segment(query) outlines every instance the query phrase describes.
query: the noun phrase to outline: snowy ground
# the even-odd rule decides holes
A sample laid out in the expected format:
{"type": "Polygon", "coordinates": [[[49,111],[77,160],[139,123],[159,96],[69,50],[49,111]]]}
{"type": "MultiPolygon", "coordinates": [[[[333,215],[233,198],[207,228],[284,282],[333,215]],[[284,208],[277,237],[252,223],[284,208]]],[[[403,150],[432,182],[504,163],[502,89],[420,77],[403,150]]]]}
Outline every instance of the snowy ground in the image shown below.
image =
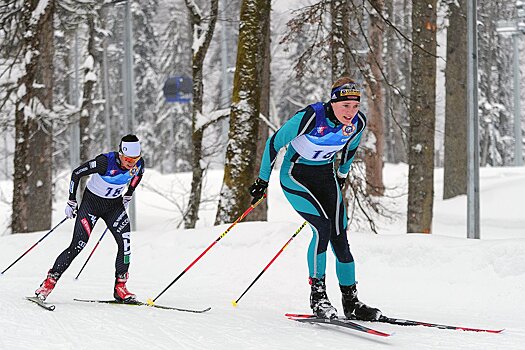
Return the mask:
{"type": "MultiPolygon", "coordinates": [[[[73,222],[66,222],[0,278],[0,349],[270,349],[522,349],[525,342],[525,217],[522,203],[525,196],[525,168],[481,169],[481,240],[467,240],[465,227],[466,197],[441,201],[442,171],[436,171],[436,195],[433,235],[406,235],[405,228],[406,195],[386,201],[391,209],[401,213],[394,221],[379,225],[380,235],[353,231],[348,235],[356,262],[360,296],[363,301],[380,308],[386,315],[473,327],[506,328],[503,334],[474,333],[415,327],[408,328],[384,324],[373,324],[378,330],[397,333],[388,339],[359,334],[355,331],[291,322],[282,315],[287,312],[307,312],[309,291],[307,280],[306,251],[312,232],[305,228],[234,309],[230,301],[236,299],[302,223],[283,198],[276,177],[271,181],[270,219],[268,223],[241,223],[234,228],[158,300],[157,304],[196,308],[211,306],[212,310],[205,314],[191,314],[140,307],[75,303],[72,298],[112,298],[115,245],[109,236],[105,237],[78,281],[74,278],[104,229],[102,223],[98,224],[87,247],[64,275],[49,300],[57,306],[55,312],[48,312],[23,299],[32,294],[59,253],[69,244],[73,222]]],[[[207,205],[196,230],[174,229],[178,219],[175,207],[152,190],[166,188],[176,196],[190,175],[164,176],[150,170],[137,197],[138,230],[132,234],[132,261],[129,288],[142,299],[153,298],[229,226],[213,227],[213,204],[207,205]]],[[[0,238],[0,271],[5,268],[44,234],[8,235],[4,233],[0,238]]],[[[389,166],[385,168],[386,181],[393,194],[406,192],[406,166],[389,166]]],[[[342,311],[332,257],[329,253],[327,275],[328,293],[335,306],[342,311]]],[[[205,193],[218,194],[222,174],[214,171],[207,182],[205,193]]],[[[0,204],[2,225],[0,232],[5,232],[10,209],[4,201],[0,204]]],[[[62,200],[55,203],[55,223],[62,218],[62,200]]],[[[10,196],[9,184],[3,183],[0,194],[4,200],[10,196]]]]}

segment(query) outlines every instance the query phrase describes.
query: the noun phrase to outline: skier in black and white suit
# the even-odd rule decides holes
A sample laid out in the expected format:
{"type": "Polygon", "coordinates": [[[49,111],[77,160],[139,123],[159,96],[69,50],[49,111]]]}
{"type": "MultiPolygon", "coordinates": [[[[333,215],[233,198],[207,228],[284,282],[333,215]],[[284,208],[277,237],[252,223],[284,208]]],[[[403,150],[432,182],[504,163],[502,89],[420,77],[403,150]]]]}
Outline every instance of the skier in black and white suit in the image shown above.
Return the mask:
{"type": "Polygon", "coordinates": [[[141,155],[141,148],[139,140],[135,135],[126,135],[121,140],[118,152],[112,152],[101,154],[81,165],[73,171],[69,189],[69,199],[65,208],[65,213],[68,218],[76,218],[71,244],[58,256],[53,266],[49,271],[47,277],[35,293],[41,300],[45,300],[55,286],[58,280],[87,243],[93,228],[99,218],[103,219],[117,242],[118,248],[115,266],[115,279],[114,296],[116,300],[128,302],[136,300],[136,296],[127,290],[128,271],[130,259],[130,224],[126,210],[134,192],[141,180],[144,172],[144,161],[141,155]],[[91,175],[84,193],[79,209],[76,200],[76,193],[81,177],[91,175]]]}

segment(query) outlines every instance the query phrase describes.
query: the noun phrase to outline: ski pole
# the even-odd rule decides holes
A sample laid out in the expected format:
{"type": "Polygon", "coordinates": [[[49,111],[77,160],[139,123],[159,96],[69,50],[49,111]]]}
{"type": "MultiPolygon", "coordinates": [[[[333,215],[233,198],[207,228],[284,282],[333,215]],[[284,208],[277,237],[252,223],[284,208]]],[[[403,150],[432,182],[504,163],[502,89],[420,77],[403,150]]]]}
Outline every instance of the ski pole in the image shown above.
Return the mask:
{"type": "Polygon", "coordinates": [[[81,273],[87,264],[93,254],[99,245],[104,236],[108,230],[109,229],[107,226],[106,228],[102,234],[98,241],[91,252],[80,270],[75,278],[77,281],[81,273]]]}
{"type": "Polygon", "coordinates": [[[28,253],[37,245],[43,240],[50,234],[59,226],[68,219],[66,217],[61,221],[46,234],[19,257],[4,270],[0,273],[0,275],[3,274],[10,268],[15,264],[28,253]]]}
{"type": "Polygon", "coordinates": [[[307,222],[305,221],[296,231],[291,237],[283,246],[279,251],[271,260],[251,283],[248,287],[241,295],[237,300],[233,301],[232,300],[232,304],[235,308],[240,300],[255,283],[269,267],[277,258],[297,235],[298,235],[301,230],[306,226],[307,222]]]}
{"type": "Polygon", "coordinates": [[[154,302],[167,290],[178,280],[203,256],[220,240],[239,222],[245,218],[264,198],[267,198],[265,193],[264,196],[259,199],[255,204],[253,204],[239,217],[210,245],[185,269],[158,295],[153,299],[148,299],[147,302],[148,305],[154,305],[154,302]]]}

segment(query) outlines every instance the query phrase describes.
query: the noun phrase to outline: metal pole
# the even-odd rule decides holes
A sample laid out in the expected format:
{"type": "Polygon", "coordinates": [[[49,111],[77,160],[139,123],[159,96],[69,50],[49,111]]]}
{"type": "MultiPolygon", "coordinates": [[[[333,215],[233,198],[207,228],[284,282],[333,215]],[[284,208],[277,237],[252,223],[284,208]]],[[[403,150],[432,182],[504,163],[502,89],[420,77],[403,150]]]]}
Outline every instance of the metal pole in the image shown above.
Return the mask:
{"type": "Polygon", "coordinates": [[[129,133],[129,107],[130,105],[128,91],[129,84],[128,83],[128,68],[127,70],[128,63],[129,49],[128,44],[129,46],[128,36],[127,32],[128,28],[127,21],[128,23],[128,1],[126,1],[124,24],[123,32],[124,36],[123,35],[124,56],[122,62],[122,71],[123,105],[123,115],[121,129],[124,134],[129,133]]]}
{"type": "MultiPolygon", "coordinates": [[[[125,15],[124,46],[125,50],[124,65],[124,77],[125,89],[124,94],[125,98],[124,102],[125,102],[124,124],[123,129],[124,133],[128,133],[133,132],[134,126],[134,92],[133,55],[132,26],[131,0],[126,1],[125,15]]],[[[133,197],[128,210],[130,220],[130,224],[134,229],[136,226],[135,198],[133,197]]]]}
{"type": "MultiPolygon", "coordinates": [[[[108,49],[108,37],[105,37],[103,41],[103,76],[104,102],[105,133],[106,141],[106,146],[108,150],[114,146],[112,142],[111,131],[110,105],[109,80],[109,72],[107,51],[108,49]]],[[[107,20],[107,9],[105,9],[104,14],[104,27],[107,20]]]]}
{"type": "Polygon", "coordinates": [[[478,58],[477,41],[477,0],[467,0],[467,89],[468,141],[468,172],[467,177],[468,181],[467,188],[467,238],[480,239],[480,234],[479,195],[479,132],[478,109],[478,80],[477,73],[478,58]]]}
{"type": "Polygon", "coordinates": [[[5,269],[1,272],[0,273],[1,276],[3,274],[15,264],[27,254],[42,241],[50,234],[59,226],[67,220],[67,217],[66,217],[61,221],[49,231],[20,256],[12,263],[5,269]]]}
{"type": "Polygon", "coordinates": [[[107,42],[104,38],[103,49],[103,70],[104,92],[104,108],[105,130],[105,135],[107,144],[106,146],[108,150],[114,146],[112,142],[111,131],[110,105],[109,80],[108,64],[107,51],[107,42]]]}
{"type": "Polygon", "coordinates": [[[151,306],[154,302],[176,282],[194,265],[219,241],[236,225],[241,221],[256,207],[267,197],[265,193],[264,196],[260,198],[257,202],[253,204],[239,217],[211,244],[189,265],[161,292],[153,299],[148,299],[147,304],[151,306]]]}
{"type": "Polygon", "coordinates": [[[126,52],[125,50],[126,72],[126,86],[127,104],[128,102],[127,111],[127,125],[123,126],[126,132],[133,132],[134,126],[134,82],[133,59],[133,51],[132,26],[131,1],[129,0],[126,2],[125,23],[125,44],[126,52]]]}
{"type": "Polygon", "coordinates": [[[518,35],[521,35],[521,31],[512,35],[513,43],[513,66],[514,100],[514,124],[515,146],[515,166],[523,166],[522,139],[521,122],[521,118],[520,93],[520,84],[519,77],[520,79],[519,62],[518,35]]]}

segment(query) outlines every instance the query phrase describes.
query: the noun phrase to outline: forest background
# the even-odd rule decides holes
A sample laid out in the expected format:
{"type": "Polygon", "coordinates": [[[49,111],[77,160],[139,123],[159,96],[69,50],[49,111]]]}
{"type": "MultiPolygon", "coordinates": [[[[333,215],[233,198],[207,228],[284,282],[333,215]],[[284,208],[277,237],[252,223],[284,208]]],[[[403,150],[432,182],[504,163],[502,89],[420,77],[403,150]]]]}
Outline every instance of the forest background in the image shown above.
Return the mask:
{"type": "MultiPolygon", "coordinates": [[[[369,119],[368,130],[363,140],[346,189],[352,223],[374,230],[376,217],[390,215],[380,202],[385,190],[383,179],[384,163],[409,163],[407,232],[432,233],[433,198],[438,195],[446,199],[467,193],[466,1],[404,0],[265,1],[261,0],[201,1],[141,1],[3,0],[0,6],[0,90],[1,172],[3,179],[13,180],[13,194],[3,193],[1,200],[12,204],[10,232],[19,233],[51,229],[52,205],[58,180],[69,177],[72,169],[100,153],[116,149],[121,135],[132,131],[141,138],[147,167],[164,173],[191,172],[192,180],[183,204],[176,205],[182,219],[176,223],[190,229],[198,223],[201,206],[214,200],[201,191],[209,169],[225,169],[214,223],[233,222],[249,205],[248,186],[255,180],[265,139],[296,111],[315,101],[327,101],[330,84],[341,75],[350,75],[361,83],[365,92],[362,109],[369,119]],[[191,102],[167,102],[162,90],[167,80],[174,77],[191,78],[191,102]],[[444,167],[443,193],[434,193],[434,168],[444,167]],[[131,24],[132,50],[126,47],[126,24],[131,24]]],[[[480,166],[498,167],[516,164],[512,92],[512,39],[496,33],[497,20],[518,17],[515,1],[478,1],[479,136],[480,166]]],[[[247,220],[266,220],[267,208],[264,202],[247,220]]],[[[155,189],[169,199],[171,189],[155,189]]],[[[516,142],[523,149],[523,139],[516,142]]]]}

